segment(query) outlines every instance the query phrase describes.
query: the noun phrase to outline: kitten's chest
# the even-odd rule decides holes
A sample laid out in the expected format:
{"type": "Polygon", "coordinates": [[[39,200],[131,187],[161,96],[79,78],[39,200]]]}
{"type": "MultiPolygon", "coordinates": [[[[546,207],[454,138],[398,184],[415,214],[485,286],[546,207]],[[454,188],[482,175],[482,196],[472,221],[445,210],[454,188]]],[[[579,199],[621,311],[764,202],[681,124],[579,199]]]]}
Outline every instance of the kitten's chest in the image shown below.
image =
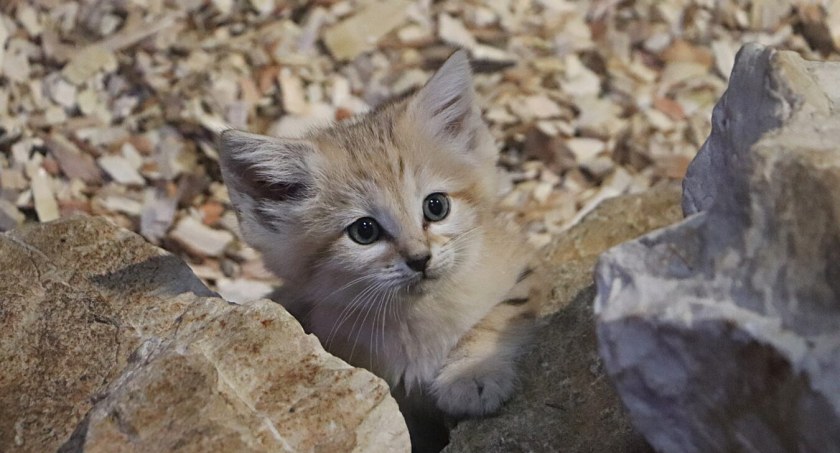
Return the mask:
{"type": "Polygon", "coordinates": [[[452,304],[438,298],[433,305],[422,300],[402,301],[405,305],[415,308],[385,315],[382,310],[378,314],[361,309],[356,313],[331,309],[314,310],[305,323],[306,330],[315,334],[328,351],[353,365],[369,369],[393,386],[403,382],[410,387],[418,386],[433,379],[446,357],[458,341],[481,316],[485,309],[473,306],[468,310],[454,308],[452,304]]]}
{"type": "Polygon", "coordinates": [[[437,373],[449,353],[463,335],[470,327],[471,322],[450,312],[445,314],[424,319],[413,318],[412,322],[401,325],[399,330],[394,333],[394,342],[401,349],[395,357],[399,357],[396,361],[400,368],[391,372],[398,373],[404,382],[418,384],[430,381],[437,373]]]}

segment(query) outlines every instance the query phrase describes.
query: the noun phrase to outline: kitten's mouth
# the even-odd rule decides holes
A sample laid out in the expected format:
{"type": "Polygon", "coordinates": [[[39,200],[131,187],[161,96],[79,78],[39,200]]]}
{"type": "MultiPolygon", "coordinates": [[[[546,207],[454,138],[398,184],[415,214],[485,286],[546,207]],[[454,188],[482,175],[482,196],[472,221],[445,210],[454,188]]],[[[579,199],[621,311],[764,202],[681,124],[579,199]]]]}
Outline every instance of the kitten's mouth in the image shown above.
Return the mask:
{"type": "Polygon", "coordinates": [[[427,271],[424,271],[420,277],[420,281],[432,280],[436,280],[441,276],[435,273],[431,273],[427,271]]]}
{"type": "Polygon", "coordinates": [[[411,293],[419,294],[427,291],[429,285],[431,285],[440,278],[440,275],[426,272],[421,273],[416,273],[413,277],[409,279],[406,285],[407,289],[411,293]]]}

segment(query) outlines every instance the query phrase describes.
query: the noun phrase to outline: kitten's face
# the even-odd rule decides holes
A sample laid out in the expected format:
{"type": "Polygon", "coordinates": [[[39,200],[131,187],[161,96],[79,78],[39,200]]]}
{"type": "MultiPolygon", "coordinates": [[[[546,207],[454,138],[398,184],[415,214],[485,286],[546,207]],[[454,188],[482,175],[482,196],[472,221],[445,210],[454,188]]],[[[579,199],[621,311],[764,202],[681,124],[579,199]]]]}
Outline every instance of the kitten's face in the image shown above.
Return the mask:
{"type": "MultiPolygon", "coordinates": [[[[315,184],[318,193],[311,209],[301,214],[302,223],[310,226],[303,232],[320,244],[318,254],[310,257],[314,275],[339,276],[346,274],[341,280],[363,278],[367,283],[385,288],[427,289],[437,280],[446,280],[476,253],[481,241],[481,222],[486,216],[491,194],[486,192],[486,183],[480,180],[484,173],[472,166],[470,160],[453,155],[453,150],[443,149],[413,131],[399,130],[407,124],[397,124],[392,138],[383,134],[371,141],[372,123],[356,123],[338,131],[332,130],[313,140],[321,152],[315,184]]],[[[389,125],[383,122],[381,132],[389,125]]]]}
{"type": "Polygon", "coordinates": [[[222,135],[222,170],[239,217],[244,237],[264,254],[268,266],[290,284],[314,297],[347,301],[345,295],[367,293],[426,292],[441,287],[476,260],[482,246],[482,224],[488,221],[495,194],[495,153],[491,138],[474,105],[469,69],[463,53],[456,53],[424,88],[411,97],[385,106],[366,116],[315,132],[301,140],[276,139],[231,131],[222,135]]]}

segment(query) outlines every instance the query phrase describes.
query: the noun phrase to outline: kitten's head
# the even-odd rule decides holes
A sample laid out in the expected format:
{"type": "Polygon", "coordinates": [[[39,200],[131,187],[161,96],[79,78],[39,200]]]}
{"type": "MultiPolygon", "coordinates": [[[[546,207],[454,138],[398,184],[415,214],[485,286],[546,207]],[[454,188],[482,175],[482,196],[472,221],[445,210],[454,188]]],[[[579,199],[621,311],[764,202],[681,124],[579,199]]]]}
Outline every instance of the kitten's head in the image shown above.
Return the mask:
{"type": "Polygon", "coordinates": [[[317,130],[300,139],[274,138],[230,130],[222,133],[220,163],[245,239],[263,253],[267,266],[286,280],[286,284],[320,299],[335,293],[399,289],[425,291],[444,284],[475,261],[481,248],[483,224],[490,220],[496,189],[495,152],[491,137],[476,106],[469,65],[464,51],[455,52],[425,86],[412,95],[381,106],[369,114],[317,130]]]}

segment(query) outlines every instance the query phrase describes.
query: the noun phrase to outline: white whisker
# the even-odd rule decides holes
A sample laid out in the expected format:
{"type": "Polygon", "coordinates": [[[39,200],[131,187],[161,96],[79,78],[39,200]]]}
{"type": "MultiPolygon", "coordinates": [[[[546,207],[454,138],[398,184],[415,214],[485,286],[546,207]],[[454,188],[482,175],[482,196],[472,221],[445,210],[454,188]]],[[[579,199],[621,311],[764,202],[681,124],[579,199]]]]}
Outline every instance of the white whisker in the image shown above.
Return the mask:
{"type": "Polygon", "coordinates": [[[375,276],[367,274],[352,280],[344,285],[335,290],[331,291],[328,295],[322,297],[320,296],[315,299],[312,304],[312,307],[305,313],[304,317],[307,318],[311,315],[312,311],[320,304],[327,300],[337,293],[341,291],[349,288],[366,280],[375,278],[375,276]]]}
{"type": "Polygon", "coordinates": [[[345,306],[337,318],[325,342],[326,348],[329,350],[335,337],[340,330],[340,328],[352,315],[356,307],[363,304],[366,296],[376,290],[377,285],[371,285],[360,292],[345,306]]]}
{"type": "MultiPolygon", "coordinates": [[[[349,356],[348,361],[352,362],[352,360],[359,338],[364,327],[366,321],[370,313],[373,308],[374,304],[368,303],[364,318],[362,320],[357,333],[349,356]]],[[[359,316],[357,316],[351,328],[350,333],[350,337],[356,329],[356,324],[358,320],[359,316]]],[[[375,292],[385,286],[381,283],[376,286],[377,290],[373,292],[376,294],[377,300],[381,293],[375,292]]]]}

